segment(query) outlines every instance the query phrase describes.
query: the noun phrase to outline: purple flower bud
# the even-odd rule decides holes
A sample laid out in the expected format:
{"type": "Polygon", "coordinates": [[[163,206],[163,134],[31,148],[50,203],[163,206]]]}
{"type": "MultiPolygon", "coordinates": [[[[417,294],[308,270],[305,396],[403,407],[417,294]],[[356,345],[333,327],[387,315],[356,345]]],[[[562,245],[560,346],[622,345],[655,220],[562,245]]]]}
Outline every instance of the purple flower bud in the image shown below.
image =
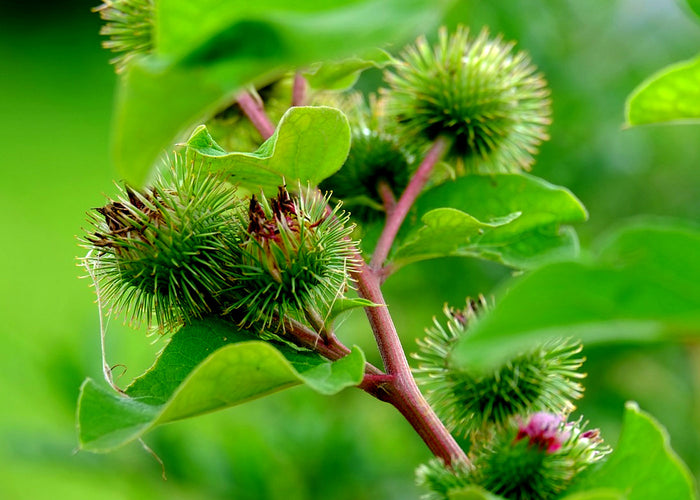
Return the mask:
{"type": "Polygon", "coordinates": [[[549,453],[553,453],[559,450],[564,442],[570,437],[570,432],[563,430],[561,425],[563,421],[561,416],[543,412],[539,412],[532,415],[527,425],[520,425],[516,438],[516,442],[527,437],[530,445],[535,445],[549,453]]]}
{"type": "Polygon", "coordinates": [[[600,430],[598,429],[592,429],[587,431],[586,431],[581,434],[581,438],[592,440],[598,440],[600,437],[600,430]]]}

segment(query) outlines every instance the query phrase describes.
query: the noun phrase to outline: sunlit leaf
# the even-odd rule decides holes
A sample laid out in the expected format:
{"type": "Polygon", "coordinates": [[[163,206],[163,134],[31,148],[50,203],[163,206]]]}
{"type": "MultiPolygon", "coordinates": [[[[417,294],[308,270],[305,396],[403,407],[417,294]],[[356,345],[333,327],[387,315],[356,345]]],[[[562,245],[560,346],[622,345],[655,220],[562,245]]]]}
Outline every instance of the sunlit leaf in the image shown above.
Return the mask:
{"type": "Polygon", "coordinates": [[[490,231],[501,226],[508,224],[520,216],[518,212],[483,222],[462,211],[451,208],[438,208],[427,212],[421,219],[424,225],[403,243],[394,256],[394,261],[403,265],[414,261],[452,255],[476,255],[479,240],[490,231]]]}
{"type": "Polygon", "coordinates": [[[343,313],[356,309],[367,307],[385,307],[384,305],[376,304],[369,300],[357,297],[353,298],[347,298],[343,297],[334,302],[326,321],[332,321],[343,313]]]}
{"type": "Polygon", "coordinates": [[[276,132],[254,153],[225,152],[213,139],[203,125],[199,127],[188,140],[188,158],[197,162],[202,161],[211,170],[225,172],[232,177],[232,181],[245,187],[257,190],[261,188],[273,191],[284,181],[293,186],[299,182],[303,185],[310,184],[314,187],[322,180],[336,172],[343,164],[350,148],[350,129],[346,117],[337,109],[325,107],[295,107],[288,110],[282,118],[276,132]]]}
{"type": "Polygon", "coordinates": [[[292,68],[325,60],[360,55],[388,42],[402,42],[438,23],[444,10],[453,0],[368,0],[358,1],[336,0],[299,0],[291,3],[278,0],[261,0],[250,2],[159,0],[156,4],[156,53],[132,63],[120,85],[117,96],[113,137],[114,159],[119,170],[132,184],[139,185],[145,181],[158,156],[175,142],[183,139],[196,123],[232,102],[238,90],[252,81],[262,85],[292,68]]]}
{"type": "Polygon", "coordinates": [[[356,348],[346,357],[331,363],[312,353],[297,351],[289,347],[252,339],[251,335],[238,329],[231,323],[216,319],[205,319],[184,327],[174,335],[154,366],[130,385],[122,395],[90,379],[86,380],[81,389],[78,410],[79,441],[81,449],[98,452],[106,452],[136,439],[155,426],[233,406],[302,383],[322,394],[333,394],[347,387],[357,385],[363,378],[365,361],[362,352],[356,348]]]}
{"type": "Polygon", "coordinates": [[[597,343],[643,342],[689,338],[700,334],[700,261],[696,258],[700,253],[700,229],[679,224],[667,225],[656,222],[640,222],[613,234],[592,257],[573,262],[562,262],[546,265],[508,284],[496,300],[496,307],[475,324],[469,335],[463,338],[456,347],[451,359],[455,366],[485,366],[495,364],[534,344],[555,338],[570,337],[582,340],[585,346],[597,343]]]}
{"type": "Polygon", "coordinates": [[[635,89],[629,97],[626,104],[626,119],[629,126],[637,125],[667,123],[700,123],[700,57],[692,60],[671,65],[652,75],[635,89]]]}
{"type": "Polygon", "coordinates": [[[427,192],[418,199],[416,211],[422,223],[403,232],[392,259],[393,266],[398,267],[414,261],[444,256],[468,256],[489,259],[518,268],[534,267],[552,259],[571,258],[577,254],[578,244],[574,231],[561,225],[587,220],[587,212],[579,200],[568,190],[532,176],[519,174],[496,174],[492,175],[470,175],[443,184],[427,192]]]}
{"type": "Polygon", "coordinates": [[[623,498],[627,500],[644,500],[654,498],[665,498],[677,500],[692,500],[696,498],[695,487],[691,473],[671,448],[666,430],[650,415],[640,410],[636,403],[627,403],[621,436],[611,455],[602,465],[584,472],[582,476],[570,491],[579,493],[566,496],[564,500],[583,500],[603,498],[623,498]],[[587,496],[586,490],[604,488],[619,491],[619,497],[587,496]]]}
{"type": "Polygon", "coordinates": [[[389,55],[382,51],[378,51],[374,57],[355,57],[337,61],[333,61],[316,64],[311,69],[304,73],[305,78],[311,88],[321,90],[343,90],[351,88],[356,82],[363,70],[371,68],[380,68],[387,64],[390,59],[389,55]]]}

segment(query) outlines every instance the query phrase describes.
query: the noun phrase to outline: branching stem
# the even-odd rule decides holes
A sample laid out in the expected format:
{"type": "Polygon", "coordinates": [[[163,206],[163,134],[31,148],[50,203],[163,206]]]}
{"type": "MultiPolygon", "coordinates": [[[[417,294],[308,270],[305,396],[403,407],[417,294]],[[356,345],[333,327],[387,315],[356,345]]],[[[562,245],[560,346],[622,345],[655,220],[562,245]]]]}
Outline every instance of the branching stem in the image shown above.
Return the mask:
{"type": "MultiPolygon", "coordinates": [[[[384,400],[394,405],[413,427],[434,454],[449,465],[455,460],[468,462],[467,456],[421,394],[414,379],[390,314],[386,304],[379,307],[369,307],[365,309],[387,372],[395,377],[383,387],[387,394],[384,400]]],[[[377,275],[358,255],[358,267],[354,275],[360,295],[376,304],[385,304],[377,275]]]]}
{"type": "Polygon", "coordinates": [[[379,195],[382,200],[385,211],[388,217],[390,217],[394,210],[396,205],[396,199],[389,183],[381,179],[377,186],[377,190],[379,195]]]}
{"type": "MultiPolygon", "coordinates": [[[[440,137],[434,143],[398,201],[395,202],[393,194],[380,186],[380,191],[387,213],[387,221],[369,266],[360,255],[356,255],[357,267],[352,271],[353,277],[358,284],[358,295],[382,306],[364,308],[385,366],[387,374],[367,362],[363,380],[358,387],[377,398],[394,406],[412,426],[433,453],[449,466],[454,460],[469,463],[467,456],[421,394],[414,379],[390,314],[379,286],[384,276],[383,267],[397,233],[411,207],[429,179],[431,171],[447,150],[449,144],[447,139],[440,137]]],[[[294,320],[285,320],[284,328],[301,345],[314,350],[330,360],[341,359],[349,354],[350,350],[340,342],[331,331],[326,329],[321,318],[307,311],[307,319],[317,332],[294,320]]],[[[241,93],[238,98],[238,103],[265,140],[274,133],[274,127],[265,114],[260,99],[255,99],[250,93],[241,93]]],[[[292,103],[298,103],[302,101],[306,83],[298,73],[295,78],[292,103]]]]}
{"type": "Polygon", "coordinates": [[[427,182],[434,167],[442,157],[448,148],[449,142],[445,137],[438,137],[428,152],[403,193],[391,212],[387,214],[387,220],[374,251],[370,266],[372,270],[377,271],[381,269],[387,259],[395,238],[404,220],[413,204],[427,182]]]}
{"type": "Polygon", "coordinates": [[[297,71],[294,78],[292,94],[292,99],[291,106],[304,106],[306,103],[306,98],[307,84],[306,80],[299,71],[297,71]]]}
{"type": "Polygon", "coordinates": [[[238,95],[236,99],[241,109],[258,131],[265,141],[274,134],[275,128],[274,124],[270,121],[264,110],[263,102],[258,95],[250,92],[243,92],[238,95]]]}

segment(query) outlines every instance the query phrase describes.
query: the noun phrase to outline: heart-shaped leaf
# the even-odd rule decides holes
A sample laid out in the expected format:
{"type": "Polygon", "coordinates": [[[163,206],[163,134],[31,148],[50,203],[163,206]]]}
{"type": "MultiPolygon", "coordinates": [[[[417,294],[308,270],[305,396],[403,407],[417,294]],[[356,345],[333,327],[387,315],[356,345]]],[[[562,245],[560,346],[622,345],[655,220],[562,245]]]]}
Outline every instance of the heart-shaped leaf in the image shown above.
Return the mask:
{"type": "Polygon", "coordinates": [[[629,97],[626,104],[626,116],[627,124],[631,126],[648,124],[669,123],[700,123],[700,57],[692,60],[674,64],[665,68],[649,77],[636,88],[629,97]]]}
{"type": "Polygon", "coordinates": [[[499,295],[495,308],[475,323],[469,334],[459,341],[452,354],[452,363],[457,367],[493,366],[531,346],[556,338],[571,337],[581,340],[584,344],[626,342],[653,342],[668,339],[683,339],[700,334],[700,263],[697,258],[700,253],[700,229],[680,224],[669,225],[651,221],[637,223],[617,232],[604,243],[593,257],[575,262],[560,262],[544,266],[510,283],[499,295]]]}
{"type": "Polygon", "coordinates": [[[303,185],[309,184],[315,186],[322,180],[336,172],[343,164],[349,151],[351,138],[349,125],[346,117],[337,109],[326,107],[295,107],[288,110],[282,118],[276,132],[254,153],[226,152],[215,142],[204,126],[198,127],[188,141],[187,159],[202,163],[211,170],[225,172],[232,177],[232,181],[244,187],[257,191],[262,188],[273,193],[281,183],[285,182],[295,185],[299,182],[303,185]]]}
{"type": "Polygon", "coordinates": [[[643,500],[655,498],[665,498],[677,500],[692,500],[697,498],[692,476],[687,468],[671,448],[666,430],[650,415],[640,410],[636,403],[627,403],[625,412],[621,436],[613,452],[606,461],[599,466],[585,471],[570,490],[564,500],[580,500],[616,498],[623,498],[629,500],[643,500]],[[596,489],[608,489],[608,495],[612,495],[610,489],[618,492],[618,497],[594,495],[596,489]]]}
{"type": "Polygon", "coordinates": [[[423,224],[404,230],[392,259],[393,265],[399,267],[413,261],[450,255],[478,257],[496,261],[518,268],[534,267],[551,258],[570,258],[576,254],[579,245],[574,232],[560,225],[587,220],[587,212],[581,203],[570,191],[529,175],[517,174],[496,174],[492,175],[469,175],[443,184],[424,193],[417,201],[416,212],[423,224]]]}
{"type": "Polygon", "coordinates": [[[310,352],[296,350],[284,345],[257,340],[248,333],[239,330],[231,323],[218,319],[204,319],[184,327],[175,333],[153,367],[134,381],[121,395],[88,378],[81,388],[78,409],[79,440],[81,449],[97,452],[106,452],[139,438],[147,431],[159,425],[236,405],[302,383],[323,394],[334,394],[346,387],[357,385],[363,379],[365,362],[363,353],[357,347],[347,356],[335,362],[329,362],[310,352]]]}

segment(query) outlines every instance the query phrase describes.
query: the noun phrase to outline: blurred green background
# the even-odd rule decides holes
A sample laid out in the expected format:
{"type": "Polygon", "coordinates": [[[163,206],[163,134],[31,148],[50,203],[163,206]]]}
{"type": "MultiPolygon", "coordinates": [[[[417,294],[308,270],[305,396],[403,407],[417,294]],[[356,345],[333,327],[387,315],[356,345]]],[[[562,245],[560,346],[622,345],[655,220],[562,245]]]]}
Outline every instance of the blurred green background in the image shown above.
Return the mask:
{"type": "MultiPolygon", "coordinates": [[[[149,435],[147,442],[164,460],[169,480],[162,481],[158,463],[135,443],[110,455],[75,454],[76,438],[74,416],[78,388],[85,376],[100,377],[98,321],[94,297],[77,263],[82,251],[77,242],[88,208],[102,205],[117,176],[108,160],[109,130],[115,76],[100,45],[98,16],[90,13],[90,1],[0,5],[0,117],[1,170],[0,193],[0,310],[3,316],[0,325],[0,499],[74,498],[132,499],[147,498],[198,499],[417,499],[412,470],[430,454],[395,410],[351,389],[329,399],[300,387],[223,412],[165,427],[149,435]]],[[[543,148],[533,173],[572,189],[588,207],[592,220],[578,229],[584,246],[624,218],[646,213],[700,220],[700,146],[698,126],[622,129],[624,98],[645,76],[669,63],[695,56],[700,48],[700,25],[673,0],[501,1],[460,1],[445,19],[447,25],[489,26],[528,50],[551,84],[554,106],[553,138],[543,148]]],[[[660,348],[587,350],[588,392],[579,409],[614,443],[624,400],[634,399],[668,426],[674,445],[696,474],[700,476],[700,348],[670,345],[660,348]]],[[[509,274],[498,265],[447,259],[401,271],[386,284],[386,295],[408,350],[445,301],[461,305],[465,296],[489,291],[509,274]]],[[[162,345],[115,322],[109,325],[109,362],[125,365],[124,384],[147,368],[162,345]]],[[[346,320],[340,333],[347,344],[359,343],[376,363],[378,358],[361,312],[346,320]]]]}

